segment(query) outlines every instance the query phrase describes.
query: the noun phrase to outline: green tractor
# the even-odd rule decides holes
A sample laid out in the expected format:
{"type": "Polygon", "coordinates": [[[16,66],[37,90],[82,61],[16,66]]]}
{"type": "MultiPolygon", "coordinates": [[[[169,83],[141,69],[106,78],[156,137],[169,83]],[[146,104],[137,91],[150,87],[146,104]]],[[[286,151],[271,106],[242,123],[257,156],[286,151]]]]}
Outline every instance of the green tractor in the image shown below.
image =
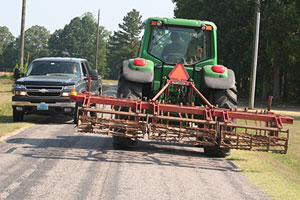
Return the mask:
{"type": "MultiPolygon", "coordinates": [[[[193,82],[198,90],[214,105],[228,109],[237,107],[237,92],[235,76],[233,71],[221,65],[218,65],[217,58],[217,29],[214,23],[206,21],[191,20],[167,18],[156,18],[148,18],[145,23],[145,29],[138,55],[139,59],[132,59],[123,62],[123,65],[120,71],[117,96],[121,98],[144,98],[151,99],[163,88],[171,72],[177,64],[183,64],[188,76],[188,81],[193,82]]],[[[171,104],[177,104],[182,103],[185,105],[189,105],[189,92],[186,87],[182,87],[177,85],[171,85],[169,91],[169,97],[168,99],[171,104]]],[[[122,146],[128,138],[114,136],[114,146],[122,146]]],[[[191,98],[195,105],[203,105],[204,103],[198,95],[191,98]]],[[[211,148],[204,148],[206,152],[211,152],[211,148]]],[[[160,101],[164,97],[160,97],[160,101]]]]}
{"type": "Polygon", "coordinates": [[[288,130],[283,128],[282,123],[293,123],[293,119],[275,114],[270,111],[259,112],[237,109],[237,92],[235,76],[233,71],[217,63],[217,36],[215,23],[204,21],[154,17],[146,20],[144,35],[141,42],[138,57],[124,61],[120,71],[117,93],[117,97],[95,96],[88,92],[84,93],[73,92],[70,97],[71,101],[81,102],[83,106],[78,108],[78,131],[109,135],[113,136],[113,147],[119,149],[131,147],[135,145],[138,139],[143,138],[158,141],[192,144],[203,147],[205,155],[222,157],[229,156],[230,149],[234,149],[280,153],[286,153],[288,146],[288,130]]]}

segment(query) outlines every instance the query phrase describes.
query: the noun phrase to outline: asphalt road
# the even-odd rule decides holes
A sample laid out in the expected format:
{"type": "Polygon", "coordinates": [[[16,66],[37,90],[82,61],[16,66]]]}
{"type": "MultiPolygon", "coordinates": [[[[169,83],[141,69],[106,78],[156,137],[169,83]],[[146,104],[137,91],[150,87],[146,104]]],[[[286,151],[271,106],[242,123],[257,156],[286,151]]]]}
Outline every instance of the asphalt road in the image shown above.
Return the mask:
{"type": "MultiPolygon", "coordinates": [[[[242,172],[230,160],[205,157],[201,148],[191,146],[144,141],[140,141],[136,149],[128,151],[113,150],[110,137],[88,134],[77,133],[70,117],[59,116],[50,118],[44,123],[26,129],[0,143],[0,200],[11,199],[17,200],[28,199],[38,200],[43,199],[79,200],[84,199],[92,200],[97,199],[171,199],[204,199],[208,200],[225,199],[235,200],[248,199],[271,199],[248,183],[242,172]]],[[[108,92],[109,96],[114,93],[115,86],[108,92]]]]}

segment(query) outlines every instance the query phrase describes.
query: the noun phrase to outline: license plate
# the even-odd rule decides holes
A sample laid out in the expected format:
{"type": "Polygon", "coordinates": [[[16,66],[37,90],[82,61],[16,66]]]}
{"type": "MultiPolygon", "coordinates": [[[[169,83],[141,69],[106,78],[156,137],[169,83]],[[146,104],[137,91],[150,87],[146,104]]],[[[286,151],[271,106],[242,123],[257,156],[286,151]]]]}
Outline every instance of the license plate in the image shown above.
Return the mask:
{"type": "Polygon", "coordinates": [[[48,110],[48,104],[38,104],[37,106],[37,110],[48,110]]]}

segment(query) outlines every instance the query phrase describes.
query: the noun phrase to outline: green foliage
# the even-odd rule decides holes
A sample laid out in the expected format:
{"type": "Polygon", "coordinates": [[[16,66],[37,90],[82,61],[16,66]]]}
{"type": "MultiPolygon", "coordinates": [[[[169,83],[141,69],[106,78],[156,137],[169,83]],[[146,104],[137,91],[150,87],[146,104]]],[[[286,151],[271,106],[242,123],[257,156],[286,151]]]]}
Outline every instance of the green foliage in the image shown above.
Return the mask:
{"type": "Polygon", "coordinates": [[[140,39],[139,36],[142,30],[142,19],[141,21],[142,16],[140,14],[137,10],[134,9],[128,13],[123,19],[123,23],[119,25],[120,30],[114,32],[114,34],[110,37],[108,45],[108,54],[107,58],[108,60],[107,65],[110,70],[110,75],[109,77],[113,79],[117,79],[119,74],[119,69],[122,65],[122,62],[127,59],[136,57],[138,52],[139,44],[140,39]]]}
{"type": "MultiPolygon", "coordinates": [[[[86,13],[81,17],[77,17],[73,18],[69,24],[68,24],[62,29],[55,31],[51,36],[49,40],[49,46],[50,52],[52,56],[62,56],[62,52],[68,52],[72,56],[86,58],[90,63],[92,68],[95,68],[94,64],[95,58],[96,47],[97,31],[97,23],[92,13],[86,13]]],[[[105,68],[106,64],[106,45],[109,33],[104,27],[100,26],[99,29],[99,41],[98,70],[100,75],[104,76],[106,72],[105,68]]]]}
{"type": "MultiPolygon", "coordinates": [[[[24,50],[26,56],[29,51],[30,53],[30,60],[37,59],[35,58],[41,57],[45,57],[49,55],[48,50],[48,41],[50,37],[50,31],[45,28],[46,27],[39,26],[35,25],[37,26],[33,26],[25,31],[25,45],[24,50]]],[[[25,55],[24,57],[27,59],[27,58],[25,55]]]]}
{"type": "MultiPolygon", "coordinates": [[[[265,100],[268,95],[280,94],[277,98],[294,99],[299,98],[300,72],[297,68],[300,63],[300,51],[299,47],[300,35],[300,3],[297,1],[274,0],[268,1],[261,1],[261,16],[260,37],[257,82],[257,94],[260,94],[265,100]],[[277,75],[275,69],[280,69],[277,75]]],[[[243,0],[228,0],[224,1],[214,0],[172,0],[176,3],[175,16],[179,18],[185,18],[207,20],[215,22],[218,28],[218,47],[219,63],[224,64],[235,71],[239,87],[239,93],[243,96],[248,96],[249,81],[251,66],[254,15],[255,1],[243,0]]]]}
{"type": "Polygon", "coordinates": [[[0,55],[2,54],[7,47],[9,43],[11,43],[14,39],[14,37],[6,26],[0,26],[0,55]]]}
{"type": "MultiPolygon", "coordinates": [[[[26,30],[25,33],[25,40],[24,51],[26,55],[29,51],[31,56],[30,59],[31,60],[39,57],[48,56],[48,40],[50,37],[50,32],[45,28],[41,26],[32,26],[32,27],[26,30]]],[[[8,44],[6,48],[0,56],[0,59],[1,59],[2,56],[2,62],[0,61],[1,66],[11,70],[18,62],[19,54],[20,38],[16,38],[15,40],[11,40],[9,44],[8,44]]],[[[21,65],[21,71],[24,72],[26,71],[26,66],[23,67],[21,65]]],[[[25,59],[27,59],[27,56],[25,56],[25,59]]],[[[30,62],[26,60],[26,63],[30,62]]],[[[0,33],[1,35],[1,31],[0,29],[0,33]]]]}
{"type": "Polygon", "coordinates": [[[6,70],[8,66],[6,65],[5,64],[5,58],[3,53],[6,51],[10,44],[11,43],[13,42],[15,38],[14,37],[6,26],[0,26],[0,70],[6,71],[4,70],[6,70]]]}

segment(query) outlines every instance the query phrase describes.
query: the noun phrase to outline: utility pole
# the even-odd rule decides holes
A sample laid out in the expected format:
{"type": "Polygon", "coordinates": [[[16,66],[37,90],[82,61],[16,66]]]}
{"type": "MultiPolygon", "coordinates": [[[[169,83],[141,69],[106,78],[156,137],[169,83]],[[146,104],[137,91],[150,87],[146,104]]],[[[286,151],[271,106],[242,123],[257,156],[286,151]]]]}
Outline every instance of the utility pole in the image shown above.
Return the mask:
{"type": "Polygon", "coordinates": [[[23,0],[22,7],[22,13],[21,24],[20,41],[20,50],[19,63],[19,67],[23,68],[24,52],[24,46],[25,30],[25,18],[26,4],[26,0],[23,0]]]}
{"type": "Polygon", "coordinates": [[[96,46],[96,50],[95,63],[95,67],[97,70],[98,66],[98,55],[99,41],[99,32],[100,18],[100,8],[98,11],[98,22],[97,31],[96,46]]]}
{"type": "Polygon", "coordinates": [[[255,20],[254,25],[255,23],[254,32],[253,46],[252,65],[251,70],[250,85],[249,104],[249,108],[253,109],[254,107],[255,93],[256,79],[257,65],[258,51],[259,37],[260,19],[260,6],[261,8],[260,0],[255,0],[255,20]]]}

